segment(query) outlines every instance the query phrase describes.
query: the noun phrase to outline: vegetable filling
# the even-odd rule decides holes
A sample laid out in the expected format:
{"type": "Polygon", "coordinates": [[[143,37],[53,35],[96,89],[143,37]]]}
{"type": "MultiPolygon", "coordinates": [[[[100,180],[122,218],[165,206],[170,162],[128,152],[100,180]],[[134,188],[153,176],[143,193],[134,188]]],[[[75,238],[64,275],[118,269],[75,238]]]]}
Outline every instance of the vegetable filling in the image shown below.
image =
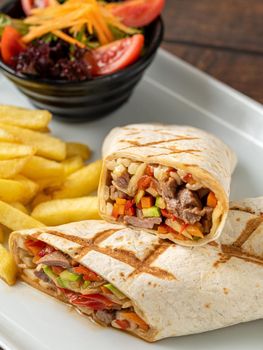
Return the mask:
{"type": "Polygon", "coordinates": [[[127,159],[119,158],[120,159],[108,161],[106,165],[108,170],[107,179],[107,185],[105,188],[104,198],[106,202],[106,215],[111,216],[114,220],[137,227],[148,229],[157,230],[159,234],[172,234],[176,239],[183,240],[198,240],[202,238],[210,232],[212,225],[212,217],[214,208],[217,206],[217,199],[214,193],[194,179],[193,175],[182,170],[168,167],[162,165],[133,162],[127,159]]]}
{"type": "Polygon", "coordinates": [[[96,321],[104,326],[112,326],[123,330],[145,332],[149,330],[149,326],[135,312],[131,302],[125,295],[112,284],[93,271],[77,262],[67,255],[45,243],[41,241],[33,239],[22,239],[18,244],[19,267],[23,270],[24,275],[36,281],[42,287],[54,293],[64,301],[73,305],[82,313],[86,314],[96,321]]]}

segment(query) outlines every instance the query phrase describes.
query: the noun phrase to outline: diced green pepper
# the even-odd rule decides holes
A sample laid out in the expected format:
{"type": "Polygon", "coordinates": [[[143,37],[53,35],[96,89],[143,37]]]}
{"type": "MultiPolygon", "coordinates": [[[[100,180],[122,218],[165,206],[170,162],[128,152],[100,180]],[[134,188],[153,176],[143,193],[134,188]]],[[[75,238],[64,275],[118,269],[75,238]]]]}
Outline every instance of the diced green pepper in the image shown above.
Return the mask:
{"type": "Polygon", "coordinates": [[[51,280],[55,280],[57,279],[57,275],[53,272],[50,266],[44,265],[43,264],[42,268],[44,272],[51,280]]]}
{"type": "Polygon", "coordinates": [[[158,207],[154,206],[153,207],[147,208],[142,209],[143,216],[146,217],[160,217],[161,215],[160,209],[158,207]]]}
{"type": "Polygon", "coordinates": [[[114,286],[111,284],[105,284],[104,287],[111,291],[117,298],[121,299],[125,299],[126,297],[123,293],[114,286]]]}
{"type": "Polygon", "coordinates": [[[85,280],[81,287],[83,289],[84,289],[88,288],[91,282],[87,280],[85,280]]]}
{"type": "Polygon", "coordinates": [[[61,278],[62,277],[57,277],[56,281],[58,285],[62,288],[67,288],[66,284],[64,282],[61,278]]]}
{"type": "Polygon", "coordinates": [[[81,275],[65,270],[64,271],[60,273],[60,277],[62,280],[66,280],[72,282],[79,281],[81,279],[81,275]]]}

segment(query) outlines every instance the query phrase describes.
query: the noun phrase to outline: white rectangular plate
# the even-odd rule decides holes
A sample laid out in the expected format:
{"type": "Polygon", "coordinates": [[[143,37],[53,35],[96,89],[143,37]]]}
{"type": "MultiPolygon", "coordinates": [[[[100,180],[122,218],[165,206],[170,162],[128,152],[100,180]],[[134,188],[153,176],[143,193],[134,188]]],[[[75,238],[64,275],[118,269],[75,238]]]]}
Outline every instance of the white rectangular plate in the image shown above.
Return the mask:
{"type": "MultiPolygon", "coordinates": [[[[160,50],[154,62],[128,103],[109,117],[88,123],[72,125],[57,121],[52,121],[52,131],[58,136],[67,140],[77,140],[88,144],[95,150],[94,158],[100,157],[101,144],[104,137],[112,127],[137,122],[155,122],[184,124],[196,126],[212,132],[221,138],[236,151],[239,161],[232,182],[231,199],[237,199],[263,195],[263,112],[260,104],[207,76],[189,65],[161,50],[160,50]]],[[[33,289],[22,283],[18,283],[15,287],[9,287],[0,281],[0,343],[4,348],[20,350],[68,350],[105,349],[110,350],[123,349],[127,350],[172,349],[203,350],[207,349],[220,350],[228,349],[235,350],[262,350],[262,340],[263,320],[243,324],[201,334],[184,337],[167,339],[154,344],[150,344],[115,330],[97,326],[65,305],[33,289]]],[[[29,107],[29,102],[0,74],[0,104],[14,104],[29,107]]]]}

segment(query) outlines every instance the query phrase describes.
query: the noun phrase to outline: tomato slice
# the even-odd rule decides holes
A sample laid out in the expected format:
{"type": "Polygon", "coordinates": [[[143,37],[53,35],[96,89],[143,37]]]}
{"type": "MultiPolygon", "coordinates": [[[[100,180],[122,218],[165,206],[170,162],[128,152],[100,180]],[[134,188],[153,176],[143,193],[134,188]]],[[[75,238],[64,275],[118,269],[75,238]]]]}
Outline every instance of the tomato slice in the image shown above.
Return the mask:
{"type": "Polygon", "coordinates": [[[50,2],[49,0],[21,0],[21,5],[24,12],[28,17],[31,13],[31,10],[34,8],[44,8],[48,6],[49,6],[50,2]]]}
{"type": "Polygon", "coordinates": [[[98,68],[97,67],[96,75],[104,75],[113,73],[126,67],[136,61],[139,57],[141,53],[144,43],[144,36],[141,34],[137,34],[133,36],[115,41],[107,45],[104,45],[92,51],[95,62],[98,68]]]}
{"type": "Polygon", "coordinates": [[[83,279],[86,280],[92,281],[96,281],[98,282],[103,280],[102,278],[93,271],[83,266],[79,265],[79,266],[73,268],[73,271],[76,273],[83,275],[83,279]]]}
{"type": "Polygon", "coordinates": [[[100,294],[89,294],[87,295],[76,294],[72,295],[69,295],[69,300],[72,304],[82,306],[88,307],[95,310],[99,310],[108,309],[112,308],[113,305],[116,305],[111,300],[100,294]]]}
{"type": "Polygon", "coordinates": [[[28,239],[25,241],[25,245],[28,250],[35,256],[39,254],[39,252],[46,248],[47,247],[46,243],[36,240],[28,239]]]}
{"type": "Polygon", "coordinates": [[[142,27],[147,25],[151,23],[154,19],[160,15],[163,9],[165,4],[165,0],[130,0],[122,3],[110,4],[108,7],[113,15],[119,17],[124,24],[128,26],[135,27],[142,27]]]}
{"type": "Polygon", "coordinates": [[[6,26],[2,34],[1,47],[1,55],[4,62],[9,65],[13,65],[14,63],[14,57],[18,55],[20,52],[24,51],[26,46],[25,45],[22,41],[22,37],[20,33],[14,28],[10,26],[6,26]]]}

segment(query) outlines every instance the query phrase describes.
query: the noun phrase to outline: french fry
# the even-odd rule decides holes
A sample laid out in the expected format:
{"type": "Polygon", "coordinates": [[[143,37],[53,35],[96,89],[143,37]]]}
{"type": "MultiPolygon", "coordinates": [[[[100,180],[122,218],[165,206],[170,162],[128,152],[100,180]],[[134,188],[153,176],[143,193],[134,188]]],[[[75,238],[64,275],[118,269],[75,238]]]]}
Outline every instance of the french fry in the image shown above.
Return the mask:
{"type": "Polygon", "coordinates": [[[90,158],[91,152],[90,148],[86,145],[81,143],[71,142],[67,142],[66,145],[66,156],[67,158],[75,156],[79,156],[85,161],[89,159],[90,158]]]}
{"type": "Polygon", "coordinates": [[[22,202],[23,204],[27,204],[37,193],[39,189],[39,187],[37,183],[21,175],[16,175],[18,176],[14,177],[14,180],[18,182],[23,186],[24,190],[24,191],[22,198],[17,202],[22,202]]]}
{"type": "Polygon", "coordinates": [[[18,143],[18,139],[9,132],[5,130],[0,128],[0,141],[3,142],[13,142],[18,143]]]}
{"type": "Polygon", "coordinates": [[[52,196],[54,199],[71,198],[84,196],[89,194],[96,190],[98,186],[100,174],[102,166],[102,160],[98,160],[93,162],[68,176],[65,180],[60,190],[54,192],[52,196]]]}
{"type": "MultiPolygon", "coordinates": [[[[0,243],[4,243],[5,237],[4,229],[2,225],[0,227],[0,243]]],[[[1,265],[1,260],[0,263],[1,265]]]]}
{"type": "Polygon", "coordinates": [[[60,186],[61,188],[63,182],[63,178],[61,177],[49,177],[51,178],[46,178],[35,180],[39,187],[39,192],[42,191],[46,191],[44,192],[50,193],[54,192],[56,190],[60,189],[60,186]]]}
{"type": "Polygon", "coordinates": [[[19,202],[12,202],[14,203],[10,203],[10,205],[26,214],[30,214],[29,213],[28,209],[21,203],[19,202]]]}
{"type": "Polygon", "coordinates": [[[36,149],[34,147],[26,145],[13,143],[1,142],[0,143],[0,160],[4,160],[17,158],[22,157],[29,156],[33,155],[36,151],[36,149]]]}
{"type": "Polygon", "coordinates": [[[71,222],[92,219],[100,219],[98,212],[98,197],[82,197],[80,198],[66,199],[54,200],[42,203],[35,207],[31,214],[33,218],[37,219],[47,225],[51,226],[58,225],[71,222]]]}
{"type": "Polygon", "coordinates": [[[0,160],[0,178],[4,178],[4,179],[13,177],[19,173],[20,173],[31,156],[27,156],[29,157],[24,157],[15,159],[7,160],[0,160]]]}
{"type": "Polygon", "coordinates": [[[11,179],[0,179],[0,200],[2,200],[6,202],[18,202],[22,200],[23,200],[24,196],[25,186],[21,183],[18,181],[11,179]]]}
{"type": "Polygon", "coordinates": [[[46,128],[52,117],[50,113],[46,110],[32,110],[14,106],[0,105],[0,122],[7,124],[21,127],[36,130],[46,128]]]}
{"type": "Polygon", "coordinates": [[[37,194],[33,200],[31,204],[33,208],[40,204],[41,203],[49,201],[52,199],[51,196],[42,192],[41,192],[37,194]]]}
{"type": "Polygon", "coordinates": [[[22,171],[22,174],[31,179],[35,180],[43,178],[62,177],[64,176],[64,167],[62,164],[55,161],[46,159],[42,157],[36,156],[32,156],[25,165],[22,171]]]}
{"type": "Polygon", "coordinates": [[[13,285],[16,281],[17,268],[14,260],[10,252],[0,244],[0,276],[4,281],[10,285],[13,285]]]}
{"type": "Polygon", "coordinates": [[[62,164],[64,168],[64,173],[65,177],[66,177],[78,170],[84,166],[84,162],[82,158],[79,156],[75,156],[68,158],[63,161],[62,160],[62,164]]]}
{"type": "MultiPolygon", "coordinates": [[[[2,201],[0,201],[0,223],[7,227],[13,231],[17,230],[35,228],[42,227],[45,225],[28,215],[24,213],[20,210],[2,201]]],[[[1,263],[1,258],[0,261],[1,263]]]]}
{"type": "Polygon", "coordinates": [[[43,157],[54,160],[61,161],[66,158],[66,144],[58,138],[53,137],[48,134],[30,130],[15,126],[8,125],[6,124],[0,123],[0,128],[1,128],[9,132],[15,137],[22,143],[36,148],[36,154],[43,157]]]}

